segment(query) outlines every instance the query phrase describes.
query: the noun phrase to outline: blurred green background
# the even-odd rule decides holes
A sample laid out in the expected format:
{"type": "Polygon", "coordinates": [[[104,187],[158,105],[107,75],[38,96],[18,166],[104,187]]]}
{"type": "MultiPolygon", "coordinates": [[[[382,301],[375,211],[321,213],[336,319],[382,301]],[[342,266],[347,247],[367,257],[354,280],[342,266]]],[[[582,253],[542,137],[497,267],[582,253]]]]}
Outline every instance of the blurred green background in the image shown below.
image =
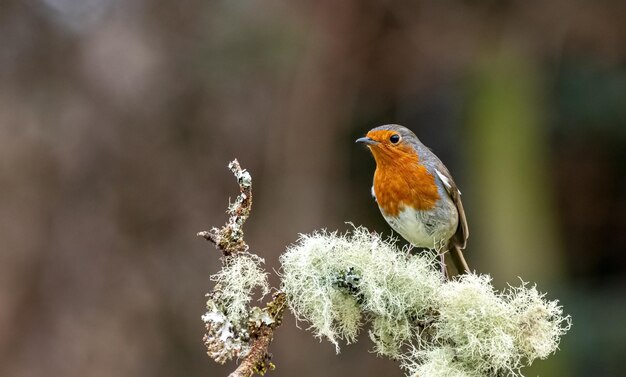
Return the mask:
{"type": "MultiPolygon", "coordinates": [[[[253,175],[255,196],[252,216],[245,229],[252,250],[265,258],[269,269],[277,269],[278,254],[301,233],[320,228],[347,230],[346,220],[390,234],[369,193],[375,163],[367,151],[353,143],[369,129],[384,123],[400,123],[410,128],[447,163],[462,191],[471,233],[466,255],[472,268],[492,275],[498,287],[518,283],[520,276],[561,301],[575,323],[557,355],[526,370],[528,376],[619,376],[626,367],[626,4],[620,0],[462,1],[137,0],[1,0],[0,7],[0,376],[223,376],[235,365],[219,366],[206,357],[202,341],[205,294],[211,287],[208,277],[219,269],[218,253],[194,233],[225,222],[227,199],[236,195],[236,185],[225,165],[236,156],[253,175]]],[[[333,345],[315,340],[288,315],[272,346],[277,376],[403,375],[395,362],[374,357],[367,338],[335,355],[333,345]]]]}

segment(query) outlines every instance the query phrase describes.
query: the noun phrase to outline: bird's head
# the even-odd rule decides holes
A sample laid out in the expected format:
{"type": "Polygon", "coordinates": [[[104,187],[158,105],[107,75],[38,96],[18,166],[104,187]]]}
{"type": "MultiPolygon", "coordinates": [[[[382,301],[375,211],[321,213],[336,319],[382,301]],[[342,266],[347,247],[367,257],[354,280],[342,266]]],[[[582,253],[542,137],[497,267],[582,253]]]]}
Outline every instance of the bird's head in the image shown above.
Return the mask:
{"type": "Polygon", "coordinates": [[[366,145],[372,153],[376,161],[377,165],[384,165],[394,163],[406,162],[407,159],[417,161],[418,158],[415,146],[419,141],[415,134],[405,127],[398,125],[385,125],[374,128],[367,133],[365,137],[357,139],[355,143],[360,143],[366,145]]]}

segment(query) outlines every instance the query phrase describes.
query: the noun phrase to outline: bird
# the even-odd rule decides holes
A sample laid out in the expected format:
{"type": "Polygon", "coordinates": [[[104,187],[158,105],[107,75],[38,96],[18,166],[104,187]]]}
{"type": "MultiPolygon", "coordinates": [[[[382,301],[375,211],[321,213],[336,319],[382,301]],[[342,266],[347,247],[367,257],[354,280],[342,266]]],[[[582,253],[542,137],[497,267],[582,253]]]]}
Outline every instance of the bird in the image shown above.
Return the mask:
{"type": "Polygon", "coordinates": [[[367,146],[375,159],[376,167],[373,180],[372,195],[377,203],[381,213],[391,228],[414,246],[420,248],[436,249],[440,251],[442,260],[442,269],[445,275],[444,253],[448,251],[459,275],[471,272],[463,255],[469,235],[467,222],[461,199],[461,193],[447,168],[435,154],[419,140],[413,132],[404,126],[389,123],[372,129],[364,136],[355,141],[367,146]]]}

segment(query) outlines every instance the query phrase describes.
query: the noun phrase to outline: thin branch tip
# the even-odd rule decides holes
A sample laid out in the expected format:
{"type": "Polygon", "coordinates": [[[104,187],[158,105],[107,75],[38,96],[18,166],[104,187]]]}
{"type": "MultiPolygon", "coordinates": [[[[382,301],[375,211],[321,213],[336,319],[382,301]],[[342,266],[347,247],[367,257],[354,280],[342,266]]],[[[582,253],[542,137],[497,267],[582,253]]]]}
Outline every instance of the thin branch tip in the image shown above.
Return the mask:
{"type": "Polygon", "coordinates": [[[246,252],[249,248],[243,238],[243,225],[249,216],[251,211],[252,201],[252,189],[251,191],[252,179],[250,174],[246,169],[242,169],[237,159],[235,159],[228,164],[228,167],[234,175],[239,186],[239,194],[234,202],[229,204],[227,211],[229,218],[226,224],[220,229],[214,228],[209,231],[198,232],[197,235],[213,243],[225,255],[229,255],[240,252],[246,252]]]}
{"type": "Polygon", "coordinates": [[[203,231],[199,232],[195,235],[204,238],[207,240],[211,240],[212,235],[211,234],[209,231],[203,231]]]}

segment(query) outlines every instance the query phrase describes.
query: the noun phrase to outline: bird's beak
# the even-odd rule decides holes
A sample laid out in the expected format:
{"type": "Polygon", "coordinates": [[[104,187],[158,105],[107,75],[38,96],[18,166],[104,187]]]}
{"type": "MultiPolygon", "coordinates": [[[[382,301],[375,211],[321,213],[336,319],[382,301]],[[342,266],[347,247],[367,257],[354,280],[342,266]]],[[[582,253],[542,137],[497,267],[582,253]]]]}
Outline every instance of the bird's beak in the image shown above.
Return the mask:
{"type": "Polygon", "coordinates": [[[373,145],[378,144],[378,142],[369,137],[364,137],[360,138],[355,141],[356,143],[360,143],[368,145],[373,145]]]}

